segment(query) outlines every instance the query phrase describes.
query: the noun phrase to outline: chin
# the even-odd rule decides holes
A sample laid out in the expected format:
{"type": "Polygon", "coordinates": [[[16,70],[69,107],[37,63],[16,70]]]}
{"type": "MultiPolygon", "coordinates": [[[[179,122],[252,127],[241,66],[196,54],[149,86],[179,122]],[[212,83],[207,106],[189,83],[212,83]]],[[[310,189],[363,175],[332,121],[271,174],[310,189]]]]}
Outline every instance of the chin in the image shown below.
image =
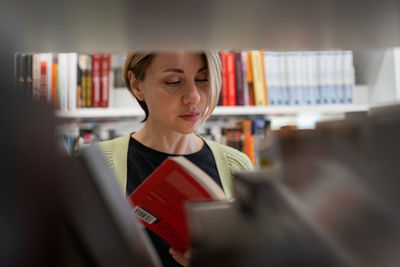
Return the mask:
{"type": "Polygon", "coordinates": [[[194,133],[195,129],[195,128],[191,129],[181,129],[176,131],[180,133],[183,134],[189,134],[194,133]]]}
{"type": "Polygon", "coordinates": [[[178,132],[182,134],[189,134],[193,133],[196,129],[198,125],[197,122],[195,125],[188,127],[180,127],[177,129],[175,130],[178,132]]]}

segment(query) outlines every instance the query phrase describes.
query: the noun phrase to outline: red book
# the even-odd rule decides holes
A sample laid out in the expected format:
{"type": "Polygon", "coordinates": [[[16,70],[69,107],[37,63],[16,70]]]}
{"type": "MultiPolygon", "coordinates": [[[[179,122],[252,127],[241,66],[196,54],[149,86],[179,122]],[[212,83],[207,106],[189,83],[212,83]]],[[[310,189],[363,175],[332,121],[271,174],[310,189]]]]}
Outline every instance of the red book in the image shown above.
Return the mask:
{"type": "Polygon", "coordinates": [[[236,85],[235,64],[235,54],[233,53],[226,53],[226,57],[227,77],[227,81],[228,101],[228,105],[231,106],[236,106],[236,85]]]}
{"type": "Polygon", "coordinates": [[[227,200],[223,191],[216,182],[198,167],[183,156],[167,158],[129,197],[129,201],[132,205],[134,214],[138,217],[142,224],[165,240],[175,249],[185,252],[189,247],[189,240],[187,222],[185,211],[185,202],[202,201],[227,200]]]}
{"type": "Polygon", "coordinates": [[[241,52],[235,52],[234,54],[235,74],[236,80],[235,78],[236,98],[236,105],[239,106],[244,106],[245,104],[245,91],[243,81],[243,77],[242,56],[241,52]]]}
{"type": "Polygon", "coordinates": [[[92,57],[92,96],[91,101],[92,99],[92,103],[91,107],[100,107],[100,101],[101,83],[100,70],[101,66],[102,54],[93,54],[92,57]]]}
{"type": "Polygon", "coordinates": [[[101,80],[101,84],[100,89],[101,87],[100,96],[100,106],[103,107],[107,107],[109,106],[110,86],[110,74],[111,56],[110,54],[104,53],[103,55],[102,53],[101,65],[100,74],[101,80]]]}
{"type": "Polygon", "coordinates": [[[229,105],[228,98],[227,76],[226,54],[228,54],[224,51],[221,51],[220,53],[221,57],[222,75],[222,85],[221,89],[222,101],[222,106],[227,106],[229,105]]]}
{"type": "Polygon", "coordinates": [[[41,63],[40,61],[40,97],[38,97],[42,100],[46,100],[47,98],[47,66],[46,62],[42,61],[41,63]]]}

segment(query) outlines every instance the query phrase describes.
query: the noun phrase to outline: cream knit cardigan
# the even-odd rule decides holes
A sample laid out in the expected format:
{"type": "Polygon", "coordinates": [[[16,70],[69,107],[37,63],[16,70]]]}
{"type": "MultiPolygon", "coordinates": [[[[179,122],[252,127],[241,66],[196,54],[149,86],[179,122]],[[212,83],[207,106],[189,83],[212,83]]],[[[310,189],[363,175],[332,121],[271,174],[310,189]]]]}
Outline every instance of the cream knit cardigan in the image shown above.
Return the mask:
{"type": "MultiPolygon", "coordinates": [[[[247,170],[252,169],[253,167],[248,157],[243,153],[233,148],[210,141],[205,139],[199,135],[209,147],[211,150],[215,159],[216,165],[221,181],[225,193],[228,198],[233,198],[233,183],[232,179],[234,171],[247,170]]],[[[127,159],[130,134],[121,137],[99,143],[110,166],[113,170],[124,193],[126,193],[127,175],[127,159]]]]}

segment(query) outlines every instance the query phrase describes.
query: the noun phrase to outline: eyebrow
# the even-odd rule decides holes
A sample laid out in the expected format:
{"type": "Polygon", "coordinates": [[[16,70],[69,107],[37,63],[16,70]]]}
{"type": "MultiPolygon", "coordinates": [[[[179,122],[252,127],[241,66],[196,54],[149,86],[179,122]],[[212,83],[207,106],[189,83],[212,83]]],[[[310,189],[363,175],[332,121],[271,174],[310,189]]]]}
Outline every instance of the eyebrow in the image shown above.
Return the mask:
{"type": "MultiPolygon", "coordinates": [[[[163,71],[164,72],[172,72],[183,73],[185,72],[181,69],[175,68],[170,68],[163,71]]],[[[196,72],[198,73],[203,71],[209,68],[206,66],[205,66],[201,68],[196,72]]]]}

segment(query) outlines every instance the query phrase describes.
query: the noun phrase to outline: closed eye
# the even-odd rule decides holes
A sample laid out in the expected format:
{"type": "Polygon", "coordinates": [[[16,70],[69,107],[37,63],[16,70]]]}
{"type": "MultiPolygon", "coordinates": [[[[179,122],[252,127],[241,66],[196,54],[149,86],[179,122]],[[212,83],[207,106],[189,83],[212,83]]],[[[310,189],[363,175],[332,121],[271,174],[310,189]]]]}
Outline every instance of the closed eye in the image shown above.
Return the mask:
{"type": "Polygon", "coordinates": [[[194,81],[199,82],[208,82],[208,79],[197,79],[194,81]]]}
{"type": "Polygon", "coordinates": [[[165,82],[166,85],[176,85],[180,83],[180,81],[176,81],[172,82],[165,82]]]}

